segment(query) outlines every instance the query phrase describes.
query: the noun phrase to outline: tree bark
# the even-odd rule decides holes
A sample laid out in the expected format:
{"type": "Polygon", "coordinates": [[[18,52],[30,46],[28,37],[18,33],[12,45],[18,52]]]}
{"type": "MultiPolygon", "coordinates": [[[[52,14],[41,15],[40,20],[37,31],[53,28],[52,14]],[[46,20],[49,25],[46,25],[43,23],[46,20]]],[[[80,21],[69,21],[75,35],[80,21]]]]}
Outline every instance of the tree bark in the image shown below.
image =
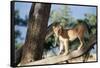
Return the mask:
{"type": "Polygon", "coordinates": [[[30,11],[29,16],[28,28],[25,42],[23,46],[22,51],[21,63],[20,64],[22,65],[33,61],[40,60],[42,58],[43,50],[43,44],[45,39],[47,28],[47,27],[49,16],[51,5],[52,4],[41,3],[43,4],[39,3],[34,3],[36,4],[32,4],[30,11]]]}

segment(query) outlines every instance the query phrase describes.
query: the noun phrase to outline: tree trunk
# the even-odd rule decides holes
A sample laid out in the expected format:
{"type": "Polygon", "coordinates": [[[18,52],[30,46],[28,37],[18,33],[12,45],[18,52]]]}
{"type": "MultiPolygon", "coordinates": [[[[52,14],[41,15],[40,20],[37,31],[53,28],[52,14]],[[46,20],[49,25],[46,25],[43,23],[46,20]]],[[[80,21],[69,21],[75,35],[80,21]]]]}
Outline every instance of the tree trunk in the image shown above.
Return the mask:
{"type": "MultiPolygon", "coordinates": [[[[52,24],[48,26],[48,28],[47,28],[46,37],[45,38],[46,41],[53,34],[52,27],[54,26],[55,23],[53,23],[52,24]]],[[[23,46],[19,49],[16,51],[16,57],[15,58],[16,61],[15,61],[16,65],[20,62],[20,58],[22,56],[22,50],[23,48],[22,48],[23,46]]],[[[29,17],[31,17],[31,12],[32,12],[32,10],[30,11],[29,15],[30,14],[29,17]]],[[[33,6],[32,8],[34,8],[33,6]]],[[[33,5],[34,6],[34,5],[33,5]]],[[[58,45],[58,44],[57,45],[58,45]]]]}
{"type": "Polygon", "coordinates": [[[28,28],[25,42],[23,46],[22,52],[21,63],[20,62],[21,65],[24,64],[34,61],[39,60],[42,58],[43,50],[43,44],[45,39],[47,28],[47,27],[49,16],[51,5],[52,4],[41,3],[43,4],[39,3],[36,3],[32,4],[30,11],[29,16],[28,28]]]}

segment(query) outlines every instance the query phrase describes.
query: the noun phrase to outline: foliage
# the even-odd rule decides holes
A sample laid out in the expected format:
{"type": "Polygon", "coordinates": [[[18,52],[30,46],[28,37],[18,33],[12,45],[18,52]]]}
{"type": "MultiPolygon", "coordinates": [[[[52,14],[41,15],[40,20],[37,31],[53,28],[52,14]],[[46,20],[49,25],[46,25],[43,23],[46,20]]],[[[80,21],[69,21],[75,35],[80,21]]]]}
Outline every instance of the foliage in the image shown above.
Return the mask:
{"type": "MultiPolygon", "coordinates": [[[[26,15],[25,19],[22,19],[19,14],[19,10],[15,10],[14,14],[15,12],[15,16],[14,19],[15,17],[14,21],[15,19],[14,24],[16,26],[26,27],[27,25],[28,17],[26,15]]],[[[15,32],[15,45],[17,49],[19,47],[18,43],[19,44],[17,39],[19,39],[17,38],[21,39],[21,34],[20,30],[16,30],[16,28],[14,32],[15,32]]]]}
{"type": "Polygon", "coordinates": [[[20,43],[16,43],[15,48],[16,50],[20,48],[22,44],[20,43]]]}
{"type": "Polygon", "coordinates": [[[56,42],[54,40],[54,36],[53,35],[51,36],[46,40],[48,41],[45,41],[44,45],[44,49],[47,51],[52,49],[54,47],[53,43],[56,42]]]}
{"type": "Polygon", "coordinates": [[[96,25],[96,21],[97,23],[96,19],[96,15],[88,13],[86,14],[85,15],[86,19],[88,19],[88,23],[91,25],[96,25]]]}
{"type": "Polygon", "coordinates": [[[21,34],[20,31],[16,30],[15,33],[15,38],[16,40],[19,36],[20,37],[21,34]]]}
{"type": "Polygon", "coordinates": [[[60,24],[64,26],[66,24],[70,17],[70,10],[68,6],[62,5],[59,10],[54,11],[56,10],[52,10],[50,14],[50,18],[51,22],[56,22],[54,21],[63,22],[60,24]]]}
{"type": "Polygon", "coordinates": [[[28,18],[26,15],[25,19],[20,18],[19,14],[19,10],[15,10],[15,25],[22,26],[27,26],[27,22],[28,18]]]}
{"type": "Polygon", "coordinates": [[[90,30],[92,31],[92,34],[96,34],[97,21],[97,19],[96,15],[87,13],[86,15],[85,13],[85,21],[87,21],[89,26],[90,26],[90,30]]]}

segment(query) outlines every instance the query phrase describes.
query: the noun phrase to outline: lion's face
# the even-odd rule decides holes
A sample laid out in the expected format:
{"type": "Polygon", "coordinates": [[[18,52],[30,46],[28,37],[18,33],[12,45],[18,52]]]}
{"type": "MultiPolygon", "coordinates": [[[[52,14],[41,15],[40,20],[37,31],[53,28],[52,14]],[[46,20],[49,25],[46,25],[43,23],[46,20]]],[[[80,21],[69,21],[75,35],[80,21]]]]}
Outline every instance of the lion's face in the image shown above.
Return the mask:
{"type": "Polygon", "coordinates": [[[53,31],[56,36],[57,38],[58,36],[58,32],[61,28],[61,26],[53,26],[53,31]]]}

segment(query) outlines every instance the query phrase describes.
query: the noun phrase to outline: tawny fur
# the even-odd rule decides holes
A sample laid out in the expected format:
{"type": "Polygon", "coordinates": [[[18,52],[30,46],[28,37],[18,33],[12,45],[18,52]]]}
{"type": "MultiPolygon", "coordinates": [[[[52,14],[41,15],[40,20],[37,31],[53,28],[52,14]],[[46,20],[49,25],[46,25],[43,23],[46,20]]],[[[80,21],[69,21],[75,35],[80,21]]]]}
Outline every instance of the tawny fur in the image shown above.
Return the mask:
{"type": "Polygon", "coordinates": [[[59,53],[60,55],[62,51],[64,48],[64,53],[62,54],[67,55],[69,52],[69,41],[72,41],[76,39],[77,37],[79,39],[80,43],[79,48],[78,46],[78,50],[80,50],[82,48],[84,40],[84,35],[87,30],[87,27],[83,24],[78,24],[77,26],[71,29],[65,29],[61,27],[63,26],[57,25],[58,26],[53,26],[53,31],[55,35],[55,36],[59,38],[60,45],[60,49],[59,53]]]}

